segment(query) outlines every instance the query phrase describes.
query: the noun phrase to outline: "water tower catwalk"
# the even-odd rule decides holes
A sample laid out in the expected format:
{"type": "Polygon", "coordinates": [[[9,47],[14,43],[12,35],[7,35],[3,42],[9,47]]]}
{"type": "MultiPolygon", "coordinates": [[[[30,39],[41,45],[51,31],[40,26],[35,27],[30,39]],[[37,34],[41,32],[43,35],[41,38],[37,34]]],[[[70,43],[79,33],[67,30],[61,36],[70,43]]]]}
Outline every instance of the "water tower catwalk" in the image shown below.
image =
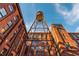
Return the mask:
{"type": "Polygon", "coordinates": [[[52,43],[54,43],[53,38],[54,37],[52,37],[47,24],[44,18],[43,12],[42,11],[38,11],[36,14],[36,18],[33,23],[31,27],[30,26],[30,30],[28,32],[28,39],[27,43],[28,49],[27,48],[28,51],[26,55],[30,55],[28,56],[32,55],[37,56],[45,56],[48,55],[46,56],[51,55],[56,55],[57,53],[56,52],[56,48],[55,50],[56,45],[54,44],[52,43]]]}

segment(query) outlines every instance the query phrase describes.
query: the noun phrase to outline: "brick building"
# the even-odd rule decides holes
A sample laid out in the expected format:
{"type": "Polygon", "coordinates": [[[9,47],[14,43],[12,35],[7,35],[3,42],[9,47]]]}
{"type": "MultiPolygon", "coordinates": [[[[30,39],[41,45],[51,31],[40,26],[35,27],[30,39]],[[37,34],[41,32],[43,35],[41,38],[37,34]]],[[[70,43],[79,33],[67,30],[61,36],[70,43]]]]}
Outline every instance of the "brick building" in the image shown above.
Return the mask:
{"type": "Polygon", "coordinates": [[[0,55],[24,55],[26,47],[27,33],[24,23],[22,15],[20,9],[19,4],[14,3],[8,4],[10,3],[6,3],[4,4],[0,4],[0,55]]]}
{"type": "MultiPolygon", "coordinates": [[[[59,48],[60,55],[64,55],[68,56],[79,55],[79,52],[77,51],[79,51],[77,43],[75,43],[74,38],[71,37],[71,34],[73,33],[68,33],[65,29],[61,24],[52,24],[50,28],[50,30],[52,34],[52,36],[53,36],[55,41],[56,41],[57,46],[58,44],[58,50],[59,48]]],[[[78,37],[77,36],[77,38],[78,38],[78,37]]]]}
{"type": "Polygon", "coordinates": [[[74,41],[78,48],[79,46],[79,33],[74,33],[70,32],[69,34],[72,39],[73,41],[74,39],[74,41]]]}

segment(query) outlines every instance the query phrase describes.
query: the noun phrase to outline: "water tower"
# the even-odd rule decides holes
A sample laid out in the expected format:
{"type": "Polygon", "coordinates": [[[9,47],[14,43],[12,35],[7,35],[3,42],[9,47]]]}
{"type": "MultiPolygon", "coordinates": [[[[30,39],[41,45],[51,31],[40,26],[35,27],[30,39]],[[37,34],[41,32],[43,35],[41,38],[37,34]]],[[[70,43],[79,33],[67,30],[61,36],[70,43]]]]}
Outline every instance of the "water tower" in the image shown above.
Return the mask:
{"type": "Polygon", "coordinates": [[[28,41],[26,42],[29,48],[28,50],[28,54],[26,55],[33,55],[37,56],[35,55],[39,56],[40,55],[41,56],[48,55],[46,56],[51,55],[56,55],[57,54],[56,51],[55,47],[56,45],[52,43],[55,43],[52,36],[51,35],[50,30],[49,32],[49,28],[44,18],[44,15],[42,11],[37,11],[35,19],[28,32],[28,41]],[[29,45],[28,43],[29,41],[29,45]],[[53,51],[52,49],[53,47],[53,51]]]}

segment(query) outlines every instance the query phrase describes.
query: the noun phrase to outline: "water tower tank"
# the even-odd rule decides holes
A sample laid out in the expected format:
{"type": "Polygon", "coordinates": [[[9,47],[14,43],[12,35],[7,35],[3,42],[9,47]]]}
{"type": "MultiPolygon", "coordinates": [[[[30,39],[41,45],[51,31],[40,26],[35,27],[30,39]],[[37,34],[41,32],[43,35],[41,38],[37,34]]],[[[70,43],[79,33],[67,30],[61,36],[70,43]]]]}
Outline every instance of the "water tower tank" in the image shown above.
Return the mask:
{"type": "Polygon", "coordinates": [[[36,14],[36,18],[40,23],[43,19],[43,12],[42,11],[38,11],[36,14]]]}

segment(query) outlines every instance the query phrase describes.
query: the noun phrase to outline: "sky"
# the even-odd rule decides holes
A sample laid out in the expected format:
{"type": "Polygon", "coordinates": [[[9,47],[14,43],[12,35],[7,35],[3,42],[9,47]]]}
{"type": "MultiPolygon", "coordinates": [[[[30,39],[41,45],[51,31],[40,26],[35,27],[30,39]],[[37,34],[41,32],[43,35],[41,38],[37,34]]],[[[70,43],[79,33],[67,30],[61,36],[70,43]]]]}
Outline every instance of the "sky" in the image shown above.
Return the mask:
{"type": "Polygon", "coordinates": [[[20,6],[24,20],[27,30],[29,30],[30,27],[35,19],[36,13],[36,12],[40,10],[41,11],[44,13],[44,18],[46,21],[49,27],[50,27],[51,24],[62,24],[66,30],[66,31],[71,32],[79,32],[79,4],[75,3],[77,4],[73,3],[74,4],[68,3],[64,3],[60,4],[56,3],[20,3],[20,6]]]}

